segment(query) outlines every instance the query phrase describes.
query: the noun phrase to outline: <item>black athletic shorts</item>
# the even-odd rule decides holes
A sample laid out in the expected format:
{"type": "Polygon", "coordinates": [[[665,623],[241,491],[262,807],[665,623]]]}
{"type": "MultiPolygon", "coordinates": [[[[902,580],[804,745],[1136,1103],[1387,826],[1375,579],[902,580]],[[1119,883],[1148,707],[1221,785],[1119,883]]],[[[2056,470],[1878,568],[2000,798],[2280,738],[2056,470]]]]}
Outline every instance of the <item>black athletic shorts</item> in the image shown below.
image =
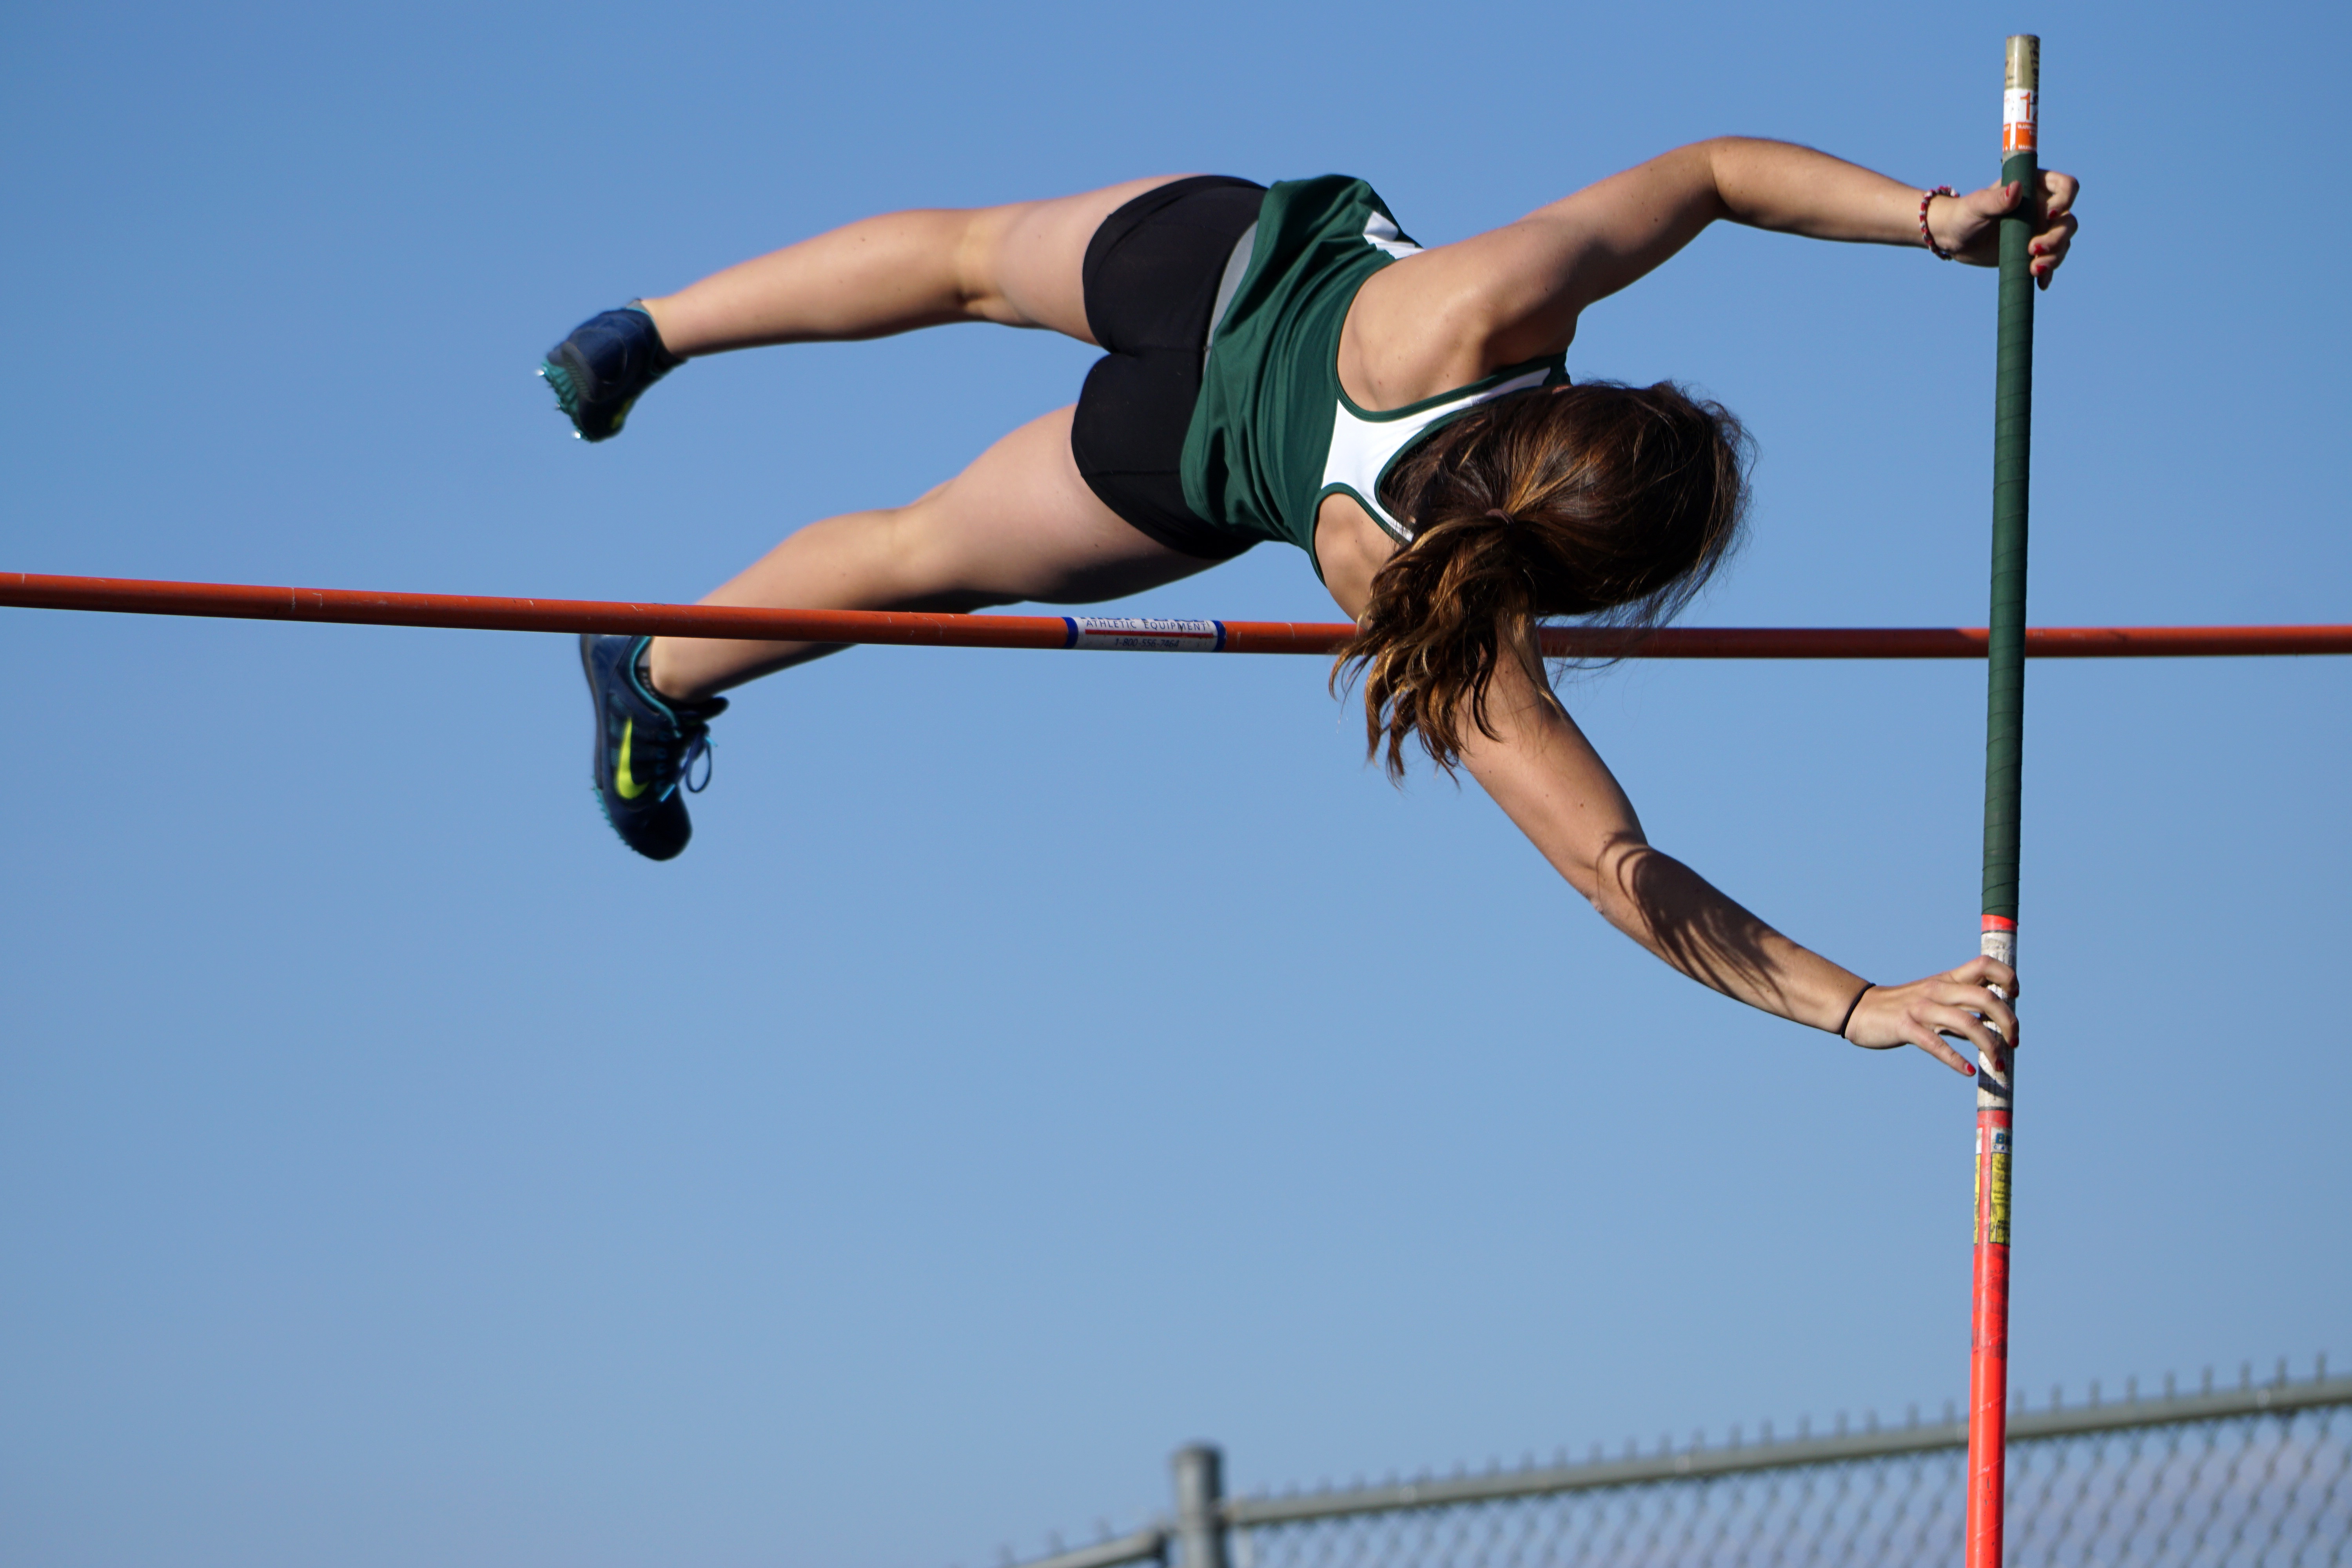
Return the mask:
{"type": "Polygon", "coordinates": [[[1183,443],[1202,381],[1205,342],[1223,271],[1241,236],[1257,220],[1265,186],[1226,176],[1194,176],[1157,187],[1121,206],[1102,223],[1089,243],[1083,264],[1083,298],[1090,331],[1108,353],[1090,369],[1074,416],[1071,442],[1077,468],[1097,496],[1139,531],[1173,550],[1206,560],[1228,560],[1254,542],[1215,528],[1196,515],[1184,501],[1180,469],[1183,443]]]}

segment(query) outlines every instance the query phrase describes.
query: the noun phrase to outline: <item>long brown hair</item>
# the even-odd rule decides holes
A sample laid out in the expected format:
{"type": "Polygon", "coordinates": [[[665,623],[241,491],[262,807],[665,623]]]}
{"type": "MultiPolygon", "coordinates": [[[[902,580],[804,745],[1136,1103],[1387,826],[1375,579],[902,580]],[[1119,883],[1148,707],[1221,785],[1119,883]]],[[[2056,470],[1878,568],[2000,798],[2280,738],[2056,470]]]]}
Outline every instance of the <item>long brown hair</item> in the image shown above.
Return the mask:
{"type": "Polygon", "coordinates": [[[1737,541],[1746,509],[1749,437],[1730,412],[1665,381],[1646,388],[1597,381],[1512,395],[1475,407],[1409,449],[1381,487],[1382,505],[1413,529],[1413,538],[1377,573],[1357,634],[1339,653],[1333,687],[1362,674],[1369,754],[1386,747],[1386,771],[1402,778],[1405,739],[1413,734],[1439,767],[1450,773],[1460,760],[1465,719],[1490,739],[1500,738],[1487,717],[1488,686],[1506,658],[1516,660],[1547,693],[1536,630],[1544,616],[1574,616],[1602,625],[1645,628],[1671,618],[1696,594],[1737,541]]]}

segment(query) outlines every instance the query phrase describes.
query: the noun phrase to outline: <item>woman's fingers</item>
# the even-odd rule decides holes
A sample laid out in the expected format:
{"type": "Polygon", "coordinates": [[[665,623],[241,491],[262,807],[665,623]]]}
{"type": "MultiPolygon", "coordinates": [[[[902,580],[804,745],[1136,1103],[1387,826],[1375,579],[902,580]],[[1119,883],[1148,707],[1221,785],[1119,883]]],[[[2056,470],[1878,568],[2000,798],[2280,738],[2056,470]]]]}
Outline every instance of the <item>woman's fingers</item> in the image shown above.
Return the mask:
{"type": "MultiPolygon", "coordinates": [[[[1938,1002],[1965,1008],[1988,1019],[2007,1047],[2013,1047],[2018,1038],[2018,1019],[2010,999],[2016,997],[2017,976],[2012,967],[1989,957],[1981,956],[1942,977],[1957,987],[1957,994],[1948,991],[1937,997],[1938,1002]]],[[[1980,1048],[1987,1043],[1978,1039],[1980,1048]]]]}
{"type": "MultiPolygon", "coordinates": [[[[2071,247],[2071,241],[2079,226],[2070,210],[2079,192],[2079,182],[2063,173],[2046,171],[2042,175],[2041,222],[2029,247],[2029,271],[2038,287],[2046,289],[2071,247]]],[[[2009,182],[1986,187],[1960,199],[1966,222],[1951,248],[1963,258],[1976,265],[1991,266],[1998,262],[1998,227],[2000,218],[2018,214],[2028,199],[2022,182],[2009,182]]]]}
{"type": "Polygon", "coordinates": [[[2072,237],[2079,226],[2077,220],[2070,216],[2063,216],[2038,231],[2030,245],[2030,252],[2038,258],[2054,253],[2061,254],[2070,246],[2072,237]]]}
{"type": "Polygon", "coordinates": [[[2071,214],[2071,206],[2079,191],[2079,183],[2069,175],[2053,171],[2042,174],[2044,226],[2030,247],[2034,259],[2031,267],[2038,286],[2046,289],[2064,258],[2079,224],[2071,214]]]}
{"type": "Polygon", "coordinates": [[[1946,974],[1943,978],[1978,986],[1994,986],[2013,999],[2018,994],[2018,977],[2013,968],[1989,956],[1981,955],[1946,974]]]}
{"type": "Polygon", "coordinates": [[[1922,1019],[1939,1035],[1966,1040],[1982,1056],[1993,1055],[2000,1047],[2000,1042],[1986,1021],[1969,1006],[1941,1003],[1922,1010],[1922,1019]]]}
{"type": "Polygon", "coordinates": [[[2017,1016],[2001,993],[2013,996],[2018,977],[2009,965],[1981,955],[1949,972],[1903,986],[1875,987],[1866,994],[1846,1034],[1853,1044],[1878,1050],[1913,1045],[1965,1076],[1975,1070],[1949,1040],[1956,1039],[1970,1046],[1986,1058],[2001,1063],[2016,1039],[2017,1016]]]}
{"type": "MultiPolygon", "coordinates": [[[[1938,987],[1932,999],[1935,1005],[1950,1009],[1963,1010],[1974,1016],[1979,1016],[2006,1041],[2013,1042],[2017,1023],[2015,1014],[2008,1005],[1990,991],[1977,986],[1948,984],[1938,987]]],[[[1990,1044],[1988,1039],[1971,1032],[1968,1037],[1981,1047],[1990,1044]]]]}
{"type": "Polygon", "coordinates": [[[1974,1076],[1974,1069],[1953,1047],[1932,1030],[1922,1029],[1917,1032],[1917,1037],[1905,1042],[1916,1046],[1963,1076],[1974,1076]]]}
{"type": "Polygon", "coordinates": [[[2016,211],[2026,196],[2021,183],[2011,182],[1987,186],[1960,198],[1963,220],[1955,232],[1948,247],[1959,259],[1972,265],[1989,267],[1998,264],[2000,219],[2016,211]]]}
{"type": "Polygon", "coordinates": [[[2067,254],[2077,222],[2070,216],[2062,218],[2037,236],[2030,247],[2030,269],[2039,287],[2046,289],[2067,254]]]}
{"type": "Polygon", "coordinates": [[[2023,194],[2021,184],[2015,181],[1985,186],[1962,199],[1972,215],[1982,220],[1995,219],[2009,213],[2016,207],[2023,194]]]}
{"type": "Polygon", "coordinates": [[[1969,966],[1944,976],[1936,998],[1940,1003],[1966,1006],[1987,1016],[2008,1036],[2015,1028],[2016,1017],[2009,1000],[2014,996],[2015,974],[2009,967],[1989,958],[1980,958],[1969,966]]]}

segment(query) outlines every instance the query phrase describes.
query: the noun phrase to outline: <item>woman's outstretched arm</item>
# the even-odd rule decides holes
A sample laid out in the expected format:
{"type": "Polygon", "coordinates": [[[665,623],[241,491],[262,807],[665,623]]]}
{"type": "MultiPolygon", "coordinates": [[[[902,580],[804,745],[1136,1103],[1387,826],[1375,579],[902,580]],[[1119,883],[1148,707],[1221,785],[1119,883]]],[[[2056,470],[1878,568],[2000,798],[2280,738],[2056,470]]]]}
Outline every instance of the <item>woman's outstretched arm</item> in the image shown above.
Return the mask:
{"type": "MultiPolygon", "coordinates": [[[[1717,219],[1828,240],[1918,247],[1920,189],[1811,149],[1780,142],[1727,136],[1689,144],[1599,182],[1500,228],[1412,258],[1369,280],[1359,305],[1370,307],[1363,326],[1373,334],[1441,319],[1456,337],[1484,345],[1477,359],[1494,368],[1561,352],[1572,339],[1580,310],[1656,268],[1717,219]]],[[[2070,211],[2079,185],[2067,174],[2045,171],[2041,194],[1999,185],[1929,203],[1930,230],[1940,246],[1973,265],[1995,264],[1999,217],[2039,199],[2042,216],[2032,246],[2034,276],[2045,288],[2064,258],[2076,225],[2070,211]]]]}
{"type": "Polygon", "coordinates": [[[1943,1035],[1992,1049],[1990,1024],[2014,1043],[2016,1016],[1987,985],[2016,992],[2011,969],[1985,957],[1910,984],[1872,987],[1846,1020],[1864,979],[1788,939],[1675,859],[1650,847],[1627,796],[1571,720],[1527,673],[1507,662],[1489,689],[1489,719],[1498,736],[1471,733],[1462,759],[1473,774],[1559,872],[1613,925],[1678,971],[1724,994],[1793,1021],[1834,1033],[1870,1049],[1915,1045],[1961,1073],[1972,1071],[1943,1035]]]}
{"type": "MultiPolygon", "coordinates": [[[[1862,977],[1786,938],[1680,862],[1651,847],[1630,801],[1608,768],[1536,673],[1506,658],[1487,689],[1486,726],[1463,721],[1462,763],[1559,873],[1617,928],[1681,973],[1733,998],[1799,1023],[1835,1032],[1864,984],[1862,977]]],[[[2015,995],[2015,973],[1993,960],[1979,958],[1948,972],[1906,984],[1872,987],[1843,1031],[1849,1042],[1875,1050],[1914,1044],[1960,1072],[1972,1071],[1941,1036],[1948,1034],[1990,1049],[1987,1020],[2013,1044],[2016,1016],[1989,984],[2015,995]]],[[[1362,619],[1374,576],[1398,547],[1361,510],[1333,497],[1317,537],[1318,561],[1335,602],[1353,619],[1362,619]]]]}

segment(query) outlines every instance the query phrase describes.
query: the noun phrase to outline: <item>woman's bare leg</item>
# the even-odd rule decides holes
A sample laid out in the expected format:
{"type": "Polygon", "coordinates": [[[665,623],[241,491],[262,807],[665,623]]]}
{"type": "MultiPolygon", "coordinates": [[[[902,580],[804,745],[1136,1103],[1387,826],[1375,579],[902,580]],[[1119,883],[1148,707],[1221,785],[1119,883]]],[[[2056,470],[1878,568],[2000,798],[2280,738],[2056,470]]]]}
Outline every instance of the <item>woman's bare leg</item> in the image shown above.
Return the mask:
{"type": "Polygon", "coordinates": [[[1090,344],[1080,272],[1087,244],[1104,218],[1126,202],[1180,175],[1142,179],[1067,197],[978,209],[907,211],[863,220],[730,268],[669,296],[642,301],[671,353],[686,357],[760,345],[867,339],[966,320],[1055,330],[1090,344]]]}
{"type": "MultiPolygon", "coordinates": [[[[1072,409],[1065,408],[1034,420],[995,443],[961,474],[905,506],[845,514],[805,526],[702,602],[720,605],[833,609],[963,611],[1027,600],[1081,604],[1118,597],[1202,572],[1215,563],[1174,552],[1145,536],[1105,506],[1077,472],[1068,439],[1072,409]]],[[[664,637],[651,644],[648,668],[656,689],[676,700],[698,700],[785,667],[837,651],[839,645],[664,637]]]]}
{"type": "MultiPolygon", "coordinates": [[[[842,515],[804,527],[703,602],[778,607],[963,611],[1026,600],[1079,604],[1114,598],[1189,575],[1212,563],[1158,545],[1106,508],[1078,474],[1069,447],[1069,408],[1038,418],[999,441],[957,478],[905,505],[842,515]]],[[[1082,262],[1095,231],[1112,211],[1173,175],[1138,180],[1068,197],[981,209],[905,212],[862,221],[729,268],[670,296],[643,301],[670,351],[684,357],[762,344],[864,339],[964,320],[1048,329],[1092,344],[1083,298],[1082,262]]],[[[661,637],[653,642],[647,666],[657,690],[688,701],[836,649],[836,646],[661,637]]]]}

